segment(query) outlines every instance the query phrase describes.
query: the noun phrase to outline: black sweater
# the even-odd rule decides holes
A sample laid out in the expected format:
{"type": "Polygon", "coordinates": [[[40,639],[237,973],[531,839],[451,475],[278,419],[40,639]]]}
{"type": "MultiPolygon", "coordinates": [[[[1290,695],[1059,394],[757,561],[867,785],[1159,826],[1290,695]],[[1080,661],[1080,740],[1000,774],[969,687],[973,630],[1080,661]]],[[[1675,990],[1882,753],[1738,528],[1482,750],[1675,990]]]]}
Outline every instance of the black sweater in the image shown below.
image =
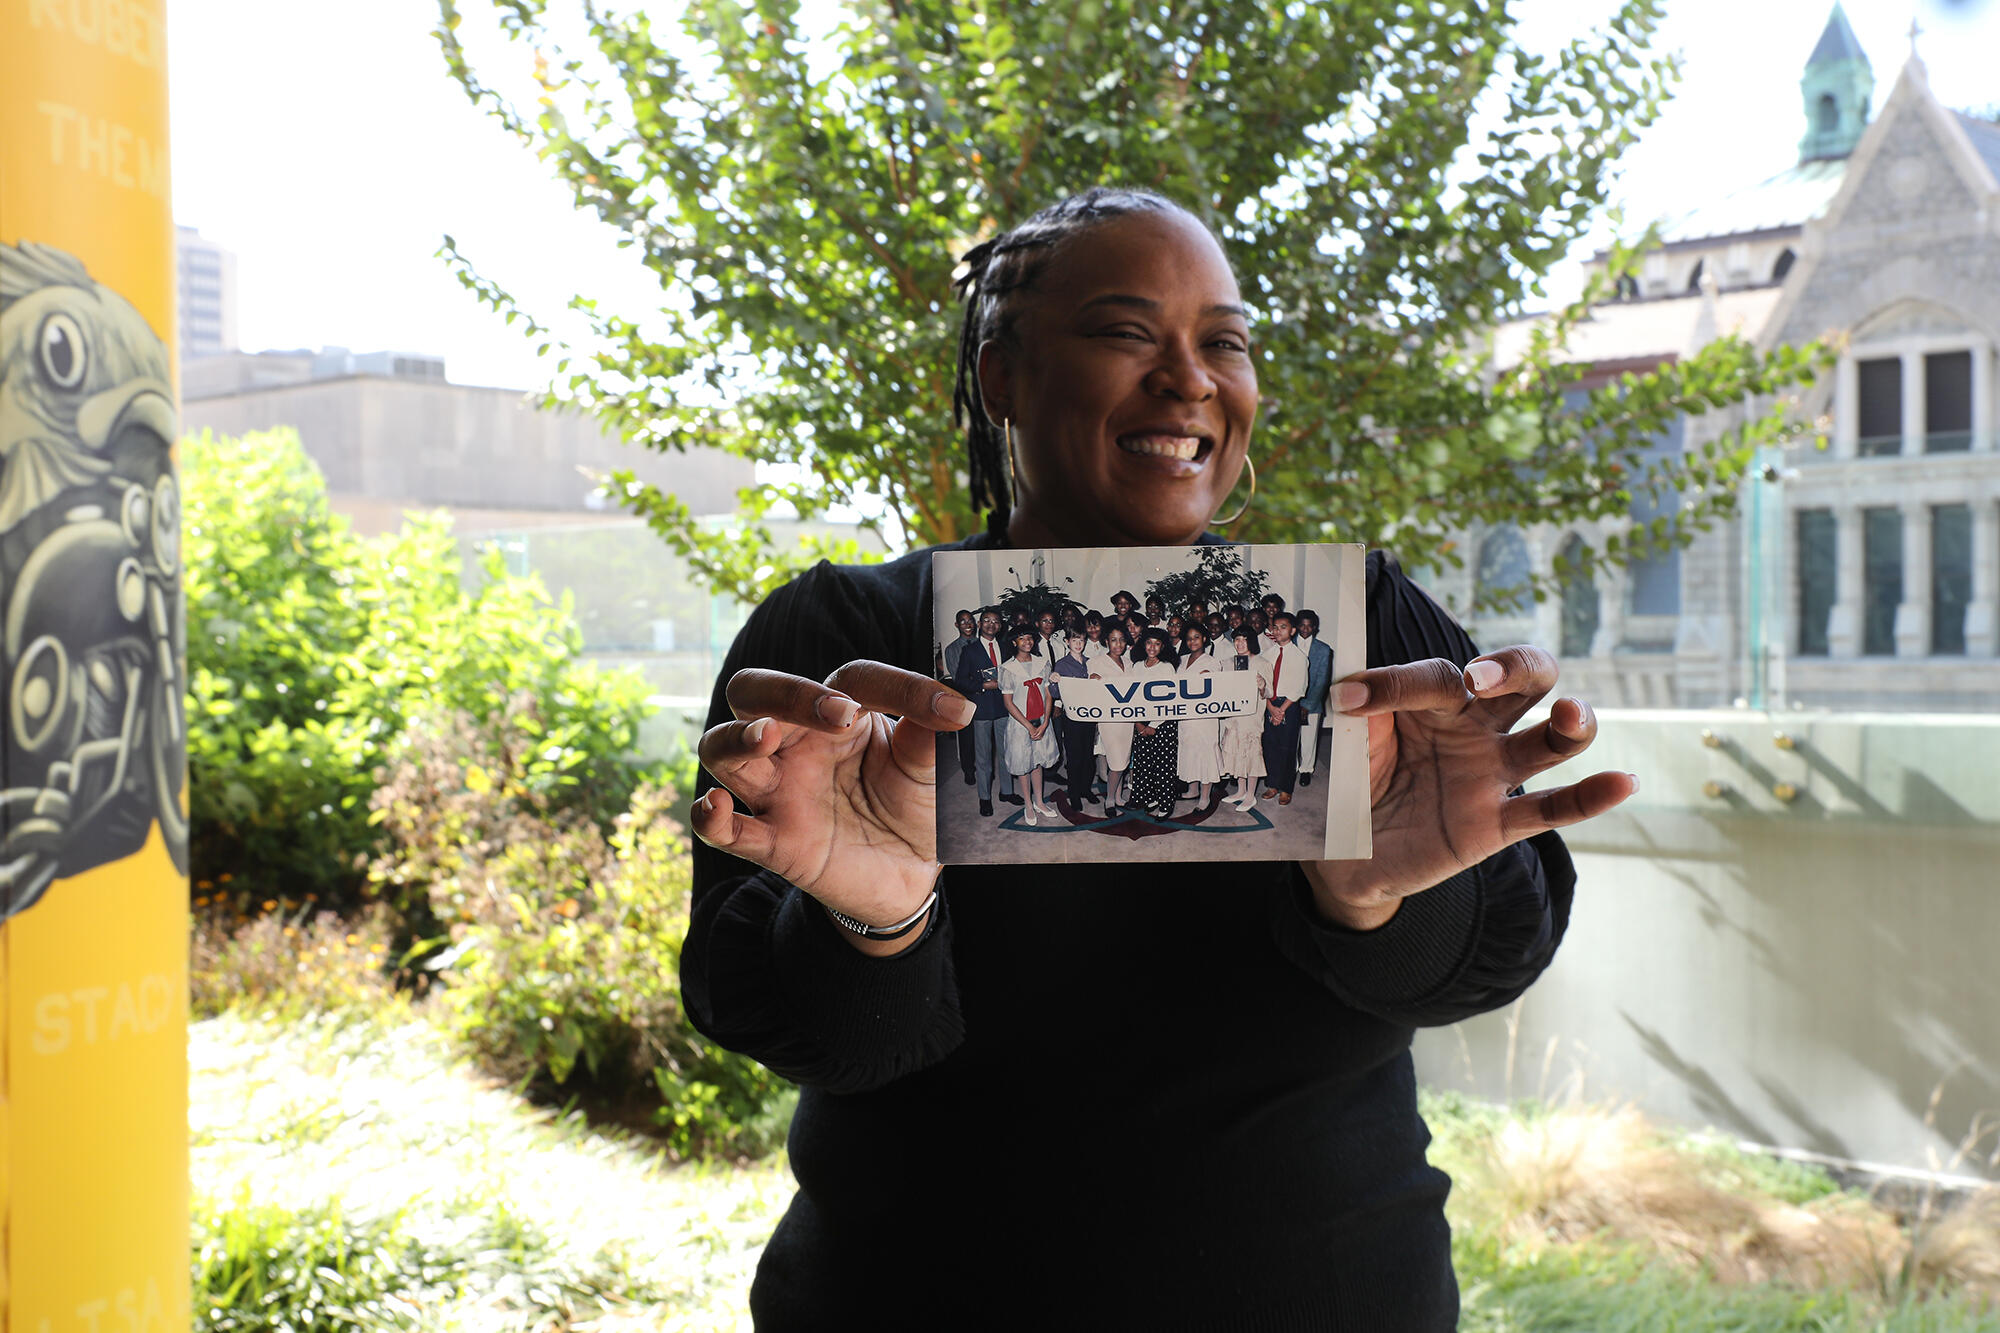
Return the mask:
{"type": "MultiPolygon", "coordinates": [[[[1412,1032],[1508,1004],[1547,967],[1566,924],[1575,875],[1559,837],[1545,833],[1412,898],[1377,932],[1350,932],[1319,919],[1295,863],[1174,863],[949,867],[921,942],[889,960],[861,955],[810,898],[766,871],[697,844],[692,919],[681,966],[685,1003],[701,1030],[803,1085],[789,1147],[800,1190],[765,1251],[751,1298],[759,1329],[928,1328],[1452,1329],[1458,1308],[1442,1206],[1450,1181],[1426,1162],[1410,1050],[1412,1032]]],[[[721,675],[760,665],[819,679],[847,660],[872,657],[928,674],[932,660],[930,551],[878,566],[818,566],[768,598],[736,638],[721,675]]],[[[1381,552],[1367,558],[1369,665],[1476,654],[1465,632],[1381,552]]],[[[729,718],[718,681],[709,724],[729,718]]]]}

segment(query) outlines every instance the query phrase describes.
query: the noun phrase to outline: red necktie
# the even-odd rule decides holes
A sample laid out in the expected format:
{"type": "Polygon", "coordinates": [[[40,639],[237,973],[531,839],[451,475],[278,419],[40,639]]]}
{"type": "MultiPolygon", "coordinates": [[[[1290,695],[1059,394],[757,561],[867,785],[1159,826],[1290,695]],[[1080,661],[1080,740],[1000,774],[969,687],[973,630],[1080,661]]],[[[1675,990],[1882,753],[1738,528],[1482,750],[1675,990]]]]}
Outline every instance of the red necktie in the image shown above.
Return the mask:
{"type": "Polygon", "coordinates": [[[989,643],[988,650],[992,665],[997,667],[1000,663],[997,654],[997,650],[993,644],[989,643]]]}
{"type": "Polygon", "coordinates": [[[1272,688],[1273,694],[1283,698],[1281,677],[1283,654],[1283,647],[1281,644],[1277,655],[1272,688]]]}

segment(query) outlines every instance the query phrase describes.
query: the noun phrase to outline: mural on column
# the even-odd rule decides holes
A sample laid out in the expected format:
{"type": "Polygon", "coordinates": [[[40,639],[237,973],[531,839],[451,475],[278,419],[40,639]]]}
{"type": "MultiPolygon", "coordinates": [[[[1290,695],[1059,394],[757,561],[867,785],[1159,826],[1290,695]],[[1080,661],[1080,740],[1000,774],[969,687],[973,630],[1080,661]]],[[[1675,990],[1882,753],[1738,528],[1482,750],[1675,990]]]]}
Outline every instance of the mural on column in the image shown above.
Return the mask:
{"type": "Polygon", "coordinates": [[[79,260],[51,246],[0,244],[0,704],[6,708],[5,788],[0,797],[0,921],[35,905],[51,882],[136,853],[156,819],[176,869],[187,872],[187,829],[180,796],[185,770],[184,698],[175,663],[183,657],[179,568],[179,499],[170,453],[177,427],[166,346],[130,302],[92,279],[79,260]]]}

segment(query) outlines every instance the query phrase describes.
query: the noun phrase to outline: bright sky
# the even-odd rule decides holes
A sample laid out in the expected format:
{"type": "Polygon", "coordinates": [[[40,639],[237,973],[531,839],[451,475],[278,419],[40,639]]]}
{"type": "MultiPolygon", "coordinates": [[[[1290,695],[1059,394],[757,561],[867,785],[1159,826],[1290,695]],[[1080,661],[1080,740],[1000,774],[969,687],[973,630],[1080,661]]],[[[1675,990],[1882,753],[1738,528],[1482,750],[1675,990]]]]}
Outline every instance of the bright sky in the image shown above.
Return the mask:
{"type": "MultiPolygon", "coordinates": [[[[594,220],[577,213],[546,167],[471,106],[447,75],[429,31],[436,11],[426,0],[344,0],[338,7],[251,0],[172,0],[169,23],[175,218],[238,253],[240,335],[246,349],[331,345],[442,354],[453,382],[539,388],[550,376],[520,334],[473,300],[433,255],[446,232],[493,279],[538,313],[558,310],[574,291],[605,296],[622,309],[641,301],[649,277],[594,220]]],[[[1828,0],[1670,0],[1660,47],[1685,54],[1684,80],[1662,119],[1627,158],[1624,204],[1634,222],[1678,211],[1792,164],[1805,119],[1797,79],[1831,7],[1828,0]]],[[[1875,68],[1878,106],[1906,59],[1913,16],[1924,30],[1918,45],[1939,98],[1957,108],[1987,108],[2000,102],[1991,56],[2000,49],[2000,0],[1847,0],[1847,13],[1875,68]]],[[[1608,0],[1520,0],[1524,40],[1546,49],[1613,7],[1608,0]]]]}

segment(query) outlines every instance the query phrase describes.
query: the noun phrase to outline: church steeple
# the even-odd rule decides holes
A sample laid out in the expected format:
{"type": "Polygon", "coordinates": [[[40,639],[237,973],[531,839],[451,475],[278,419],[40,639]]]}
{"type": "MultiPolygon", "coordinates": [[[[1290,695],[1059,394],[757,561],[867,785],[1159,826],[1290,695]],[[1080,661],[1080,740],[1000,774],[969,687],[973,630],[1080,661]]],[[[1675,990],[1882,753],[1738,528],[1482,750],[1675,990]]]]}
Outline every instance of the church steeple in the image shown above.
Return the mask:
{"type": "Polygon", "coordinates": [[[1871,66],[1839,3],[1835,3],[1824,30],[1808,61],[1801,82],[1807,128],[1800,145],[1800,162],[1844,158],[1852,153],[1868,123],[1874,80],[1871,66]]]}

